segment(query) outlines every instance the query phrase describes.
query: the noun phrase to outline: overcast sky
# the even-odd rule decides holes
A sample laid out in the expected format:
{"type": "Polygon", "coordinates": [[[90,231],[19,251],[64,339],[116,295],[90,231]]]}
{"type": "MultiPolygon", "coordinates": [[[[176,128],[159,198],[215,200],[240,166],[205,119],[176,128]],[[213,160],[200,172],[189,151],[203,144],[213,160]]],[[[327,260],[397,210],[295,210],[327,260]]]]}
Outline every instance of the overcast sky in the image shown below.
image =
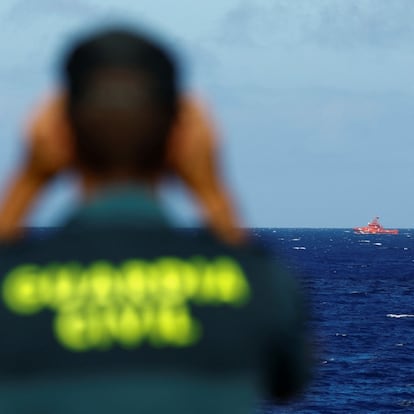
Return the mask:
{"type": "MultiPolygon", "coordinates": [[[[414,227],[414,83],[414,0],[212,0],[205,2],[190,0],[1,0],[0,5],[1,38],[0,85],[1,90],[0,111],[2,150],[0,154],[0,188],[4,188],[21,154],[21,138],[25,118],[40,96],[56,84],[56,65],[63,47],[79,31],[111,22],[123,22],[151,29],[172,46],[184,64],[187,89],[194,89],[209,102],[223,137],[223,165],[229,185],[233,188],[246,225],[265,227],[350,227],[363,224],[378,214],[386,227],[414,227]]],[[[42,199],[31,218],[31,223],[37,225],[55,225],[73,203],[73,189],[66,181],[59,181],[42,199]]],[[[192,223],[194,215],[189,202],[170,191],[166,197],[182,221],[192,223]]]]}

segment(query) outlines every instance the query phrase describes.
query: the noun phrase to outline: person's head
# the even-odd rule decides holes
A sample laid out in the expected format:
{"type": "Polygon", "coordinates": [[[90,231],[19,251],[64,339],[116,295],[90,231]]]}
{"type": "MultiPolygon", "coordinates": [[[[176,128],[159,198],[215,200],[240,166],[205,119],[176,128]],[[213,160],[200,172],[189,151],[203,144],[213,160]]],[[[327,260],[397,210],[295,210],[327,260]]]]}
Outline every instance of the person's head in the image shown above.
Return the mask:
{"type": "Polygon", "coordinates": [[[177,70],[173,60],[163,48],[148,38],[130,31],[115,29],[97,33],[77,43],[69,53],[64,63],[63,73],[68,95],[68,112],[74,134],[76,154],[81,172],[112,181],[132,180],[151,181],[163,172],[169,133],[177,111],[178,99],[177,70]]]}

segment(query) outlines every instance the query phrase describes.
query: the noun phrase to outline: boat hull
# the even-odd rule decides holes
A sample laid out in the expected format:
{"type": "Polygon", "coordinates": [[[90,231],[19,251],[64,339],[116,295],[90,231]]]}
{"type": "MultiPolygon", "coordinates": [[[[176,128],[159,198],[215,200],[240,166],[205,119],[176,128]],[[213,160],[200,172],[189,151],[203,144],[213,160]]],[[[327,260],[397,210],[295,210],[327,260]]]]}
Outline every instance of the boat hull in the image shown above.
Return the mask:
{"type": "Polygon", "coordinates": [[[355,234],[361,234],[365,235],[374,234],[398,234],[400,230],[396,229],[381,229],[377,230],[368,228],[354,228],[353,230],[355,234]]]}

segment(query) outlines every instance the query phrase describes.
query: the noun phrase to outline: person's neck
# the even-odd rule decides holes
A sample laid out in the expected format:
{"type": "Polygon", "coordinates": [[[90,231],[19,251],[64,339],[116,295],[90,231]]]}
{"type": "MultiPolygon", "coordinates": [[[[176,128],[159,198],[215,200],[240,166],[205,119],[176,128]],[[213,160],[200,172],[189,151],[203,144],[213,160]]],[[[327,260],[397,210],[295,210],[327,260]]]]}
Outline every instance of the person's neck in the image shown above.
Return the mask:
{"type": "Polygon", "coordinates": [[[156,184],[154,179],[130,176],[121,176],[113,175],[105,177],[103,176],[98,176],[91,174],[85,174],[81,176],[81,187],[82,195],[85,200],[91,200],[109,189],[135,187],[147,190],[148,194],[154,197],[156,196],[156,184]]]}

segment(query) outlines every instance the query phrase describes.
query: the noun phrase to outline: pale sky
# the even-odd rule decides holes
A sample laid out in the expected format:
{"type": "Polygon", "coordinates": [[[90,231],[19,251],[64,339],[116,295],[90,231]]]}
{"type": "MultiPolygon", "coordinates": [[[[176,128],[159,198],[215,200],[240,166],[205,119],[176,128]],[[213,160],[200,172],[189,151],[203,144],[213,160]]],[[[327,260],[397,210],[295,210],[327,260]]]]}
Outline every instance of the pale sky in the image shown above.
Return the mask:
{"type": "MultiPolygon", "coordinates": [[[[124,22],[149,29],[170,45],[180,58],[185,70],[187,89],[197,91],[209,104],[220,130],[223,144],[222,160],[226,178],[237,198],[245,225],[264,227],[350,227],[364,224],[375,215],[379,215],[386,227],[414,227],[413,165],[414,147],[414,0],[211,0],[207,3],[188,0],[2,0],[0,4],[0,20],[2,31],[0,42],[3,58],[0,62],[0,120],[3,127],[0,136],[4,148],[0,153],[0,189],[4,188],[21,154],[24,122],[30,110],[42,95],[56,85],[56,65],[64,47],[79,31],[109,23],[124,22]]],[[[56,183],[35,208],[29,223],[36,225],[55,225],[74,204],[73,186],[64,180],[56,183]]],[[[194,212],[189,201],[181,193],[176,197],[175,188],[167,190],[165,197],[182,223],[194,224],[194,212]]]]}

